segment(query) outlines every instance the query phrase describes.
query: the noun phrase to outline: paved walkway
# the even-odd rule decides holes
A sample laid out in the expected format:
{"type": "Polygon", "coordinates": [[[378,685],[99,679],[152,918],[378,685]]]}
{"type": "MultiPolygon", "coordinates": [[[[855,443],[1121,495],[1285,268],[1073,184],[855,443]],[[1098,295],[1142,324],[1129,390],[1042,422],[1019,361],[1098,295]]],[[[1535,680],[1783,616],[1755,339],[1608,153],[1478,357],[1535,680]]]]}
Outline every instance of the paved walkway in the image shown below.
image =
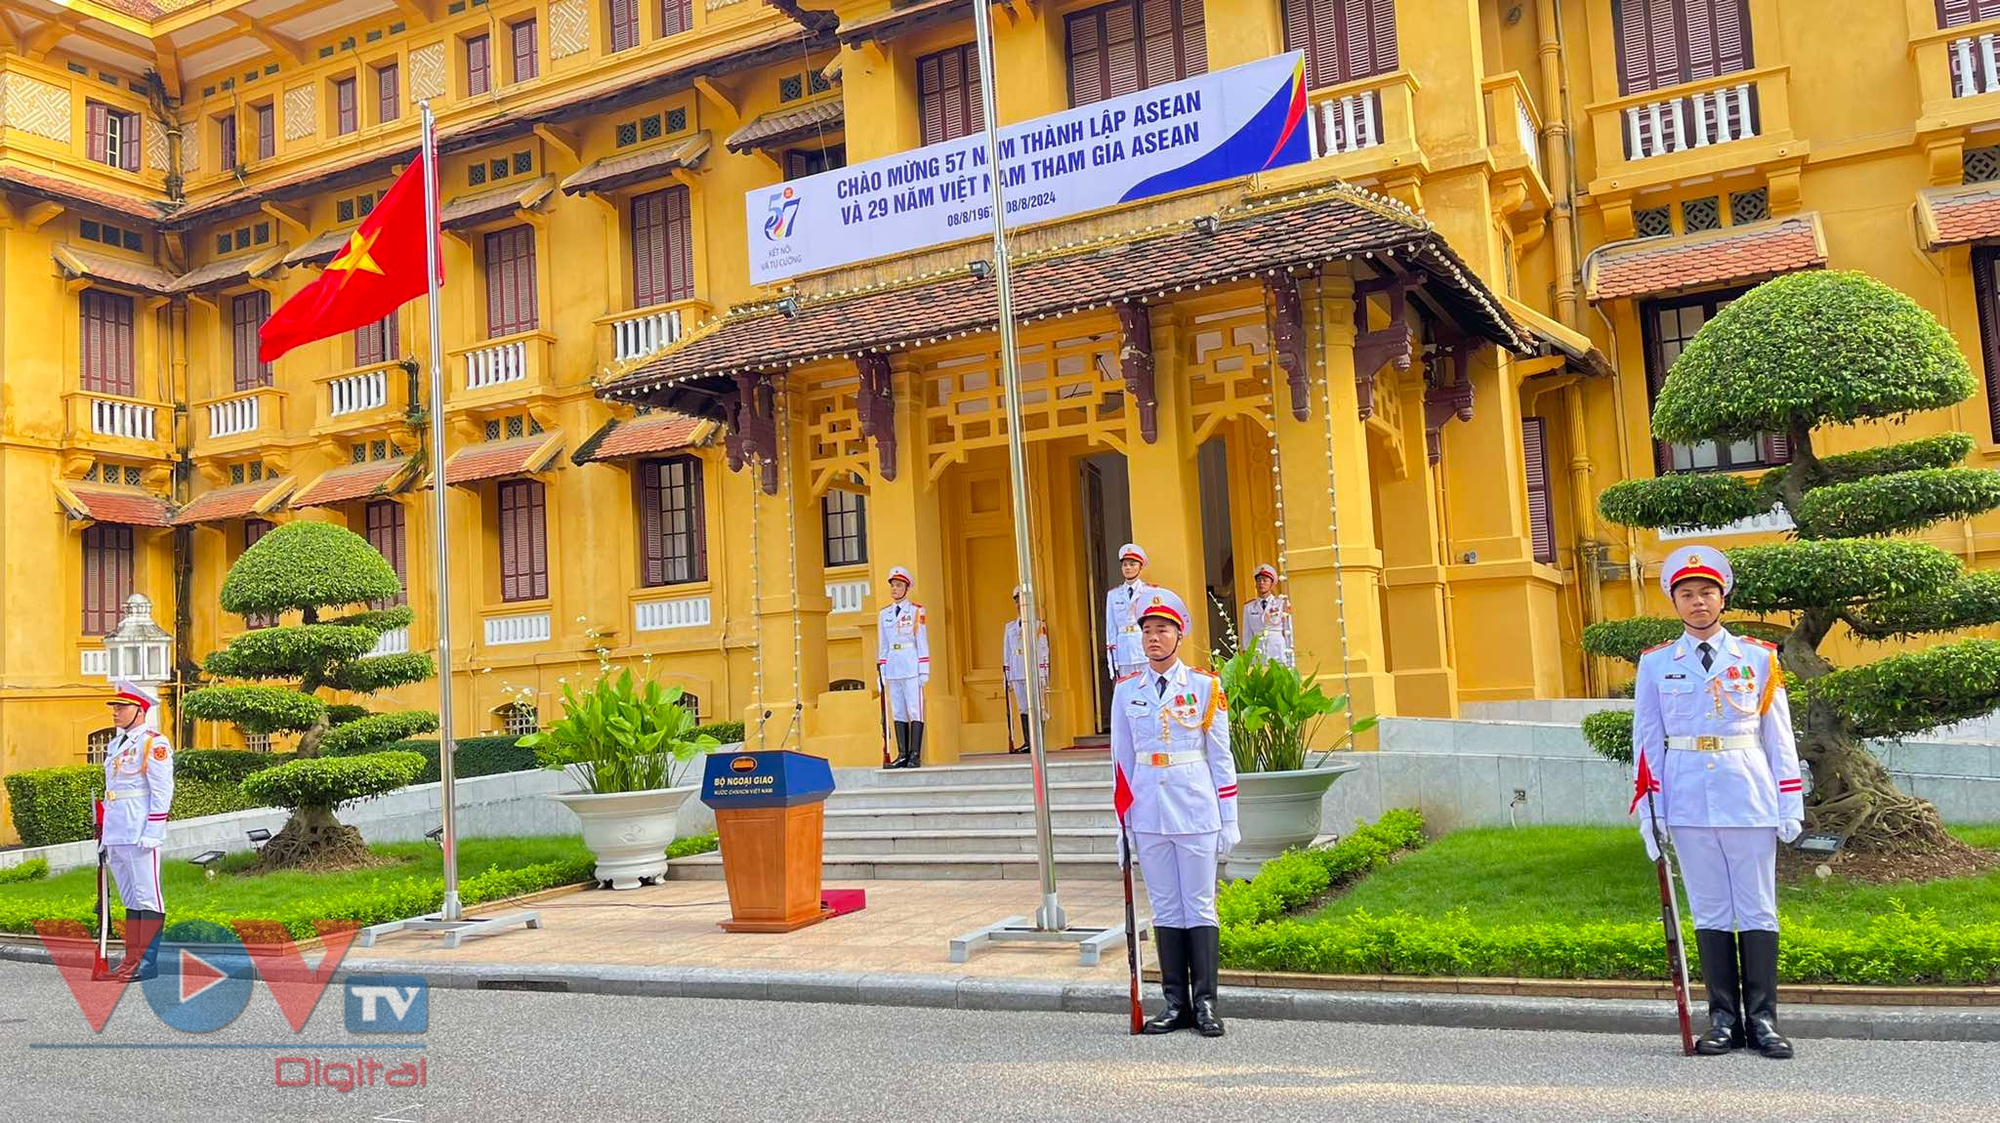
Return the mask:
{"type": "MultiPolygon", "coordinates": [[[[976,950],[964,965],[949,962],[949,939],[1017,914],[1032,917],[1039,900],[1039,882],[1032,880],[938,881],[893,880],[829,884],[826,888],[864,888],[867,908],[787,934],[732,934],[717,927],[729,914],[726,886],[720,881],[675,881],[628,891],[578,890],[542,897],[527,906],[539,910],[544,927],[467,940],[457,949],[445,950],[436,937],[412,933],[383,936],[372,948],[351,948],[346,963],[351,968],[372,960],[422,962],[700,967],[1001,977],[1052,982],[1112,982],[1125,978],[1126,960],[1122,948],[1108,949],[1098,967],[1083,968],[1074,945],[997,945],[976,950]]],[[[1122,885],[1118,882],[1078,882],[1060,887],[1061,901],[1073,925],[1123,926],[1122,885]]],[[[484,906],[472,912],[491,916],[507,906],[484,906]]]]}

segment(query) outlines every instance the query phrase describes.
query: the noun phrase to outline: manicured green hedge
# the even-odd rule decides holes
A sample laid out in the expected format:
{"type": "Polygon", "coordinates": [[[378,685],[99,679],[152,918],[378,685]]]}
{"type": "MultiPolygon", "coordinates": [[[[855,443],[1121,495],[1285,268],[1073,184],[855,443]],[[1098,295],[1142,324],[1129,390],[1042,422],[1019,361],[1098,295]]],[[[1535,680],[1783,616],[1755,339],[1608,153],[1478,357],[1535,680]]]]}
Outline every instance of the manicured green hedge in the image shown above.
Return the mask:
{"type": "Polygon", "coordinates": [[[725,745],[743,741],[745,737],[745,723],[741,721],[721,721],[697,726],[688,733],[689,739],[697,739],[704,735],[714,737],[718,743],[725,745]]]}
{"type": "Polygon", "coordinates": [[[668,846],[665,853],[669,860],[688,856],[712,852],[719,848],[719,837],[714,831],[707,834],[678,839],[668,846]]]}
{"type": "Polygon", "coordinates": [[[35,858],[11,867],[0,867],[0,884],[10,884],[42,879],[47,876],[48,866],[45,859],[35,858]]]}
{"type": "MultiPolygon", "coordinates": [[[[93,838],[93,801],[102,791],[102,769],[91,764],[23,771],[5,776],[13,822],[24,846],[37,847],[93,838]]],[[[181,777],[177,773],[174,799],[169,812],[174,820],[248,809],[262,805],[244,794],[237,782],[181,777]]],[[[201,753],[209,758],[224,755],[224,750],[201,753]]],[[[239,753],[243,756],[263,756],[259,754],[239,753]]]]}
{"type": "Polygon", "coordinates": [[[1585,715],[1581,723],[1582,733],[1589,746],[1600,755],[1622,763],[1630,764],[1633,760],[1632,741],[1634,714],[1630,708],[1598,711],[1585,715]]]}
{"type": "MultiPolygon", "coordinates": [[[[533,750],[519,747],[517,736],[457,738],[453,757],[455,777],[459,779],[539,769],[540,765],[533,750]]],[[[350,756],[383,751],[413,752],[423,756],[426,764],[416,783],[432,783],[440,781],[439,744],[434,740],[404,740],[385,747],[355,747],[325,754],[331,756],[350,756]]]]}
{"type": "Polygon", "coordinates": [[[370,714],[353,720],[331,729],[323,735],[319,745],[320,754],[330,756],[348,756],[386,749],[395,742],[426,732],[434,732],[438,726],[437,714],[429,711],[398,711],[370,714]]]}
{"type": "Polygon", "coordinates": [[[269,805],[291,808],[308,807],[335,807],[379,796],[416,782],[424,766],[423,758],[416,753],[384,752],[348,758],[318,758],[302,759],[248,776],[241,785],[246,794],[269,805]]]}
{"type": "Polygon", "coordinates": [[[224,749],[216,750],[183,750],[173,756],[176,783],[190,781],[236,784],[249,774],[285,763],[294,758],[291,753],[279,754],[224,749]]]}
{"type": "Polygon", "coordinates": [[[1322,893],[1384,864],[1397,852],[1423,845],[1423,816],[1415,810],[1397,809],[1385,812],[1376,823],[1363,825],[1332,847],[1288,851],[1266,863],[1253,880],[1230,882],[1219,889],[1216,908],[1226,935],[1232,926],[1249,926],[1270,920],[1309,902],[1322,893]]]}
{"type": "Polygon", "coordinates": [[[198,780],[181,780],[177,778],[170,817],[176,820],[246,810],[264,805],[244,794],[239,783],[198,780]]]}

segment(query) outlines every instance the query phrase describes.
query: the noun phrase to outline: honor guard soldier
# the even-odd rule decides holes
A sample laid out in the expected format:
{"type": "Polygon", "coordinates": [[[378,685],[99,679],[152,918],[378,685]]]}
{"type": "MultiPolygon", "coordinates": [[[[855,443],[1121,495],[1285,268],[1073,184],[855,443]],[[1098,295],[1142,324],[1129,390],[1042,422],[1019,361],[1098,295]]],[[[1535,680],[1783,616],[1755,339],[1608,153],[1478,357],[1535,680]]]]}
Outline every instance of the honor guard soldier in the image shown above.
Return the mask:
{"type": "Polygon", "coordinates": [[[1114,682],[1143,668],[1147,662],[1137,617],[1153,588],[1139,576],[1149,561],[1146,552],[1135,543],[1127,543],[1120,548],[1119,561],[1123,582],[1107,592],[1106,603],[1105,642],[1107,665],[1114,682]]]}
{"type": "Polygon", "coordinates": [[[924,607],[908,598],[913,581],[910,571],[899,565],[890,569],[888,584],[892,602],[882,608],[878,616],[878,674],[889,703],[899,755],[887,768],[920,768],[925,726],[923,692],[928,682],[930,667],[926,619],[924,607]]]}
{"type": "Polygon", "coordinates": [[[147,718],[158,698],[146,687],[121,679],[114,684],[115,693],[108,702],[116,729],[104,756],[104,796],[99,811],[102,828],[101,841],[126,914],[126,954],[117,973],[139,981],[155,977],[159,939],[165,916],[160,877],[160,850],[165,838],[174,791],[174,762],[170,743],[164,735],[148,726],[147,718]]]}
{"type": "MultiPolygon", "coordinates": [[[[1018,714],[1021,731],[1021,742],[1011,752],[1024,753],[1030,751],[1030,720],[1027,693],[1027,670],[1022,660],[1021,627],[1018,615],[1006,624],[1003,637],[1003,676],[1013,712],[1018,714]]],[[[1049,655],[1046,623],[1037,621],[1037,678],[1041,693],[1046,698],[1049,674],[1049,655]]],[[[1012,590],[1017,613],[1024,586],[1018,585],[1012,590]]]]}
{"type": "Polygon", "coordinates": [[[1274,566],[1264,564],[1257,567],[1252,576],[1259,596],[1242,607],[1241,641],[1246,647],[1255,641],[1258,658],[1294,666],[1293,622],[1289,598],[1275,592],[1278,576],[1274,566]]]}
{"type": "Polygon", "coordinates": [[[1123,809],[1124,828],[1130,830],[1151,907],[1166,1007],[1143,1025],[1144,1034],[1161,1034],[1192,1026],[1211,1038],[1225,1032],[1215,1009],[1219,960],[1219,922],[1215,906],[1218,857],[1226,857],[1238,842],[1237,781],[1230,746],[1228,704],[1217,677],[1181,663],[1177,651],[1190,622],[1185,604],[1174,592],[1153,586],[1136,612],[1143,634],[1146,665],[1119,683],[1112,702],[1112,749],[1114,764],[1130,793],[1130,806],[1123,809]]]}
{"type": "MultiPolygon", "coordinates": [[[[1775,1026],[1779,942],[1775,867],[1777,844],[1797,839],[1803,827],[1803,784],[1778,654],[1770,642],[1730,634],[1719,622],[1734,580],[1723,552],[1708,546],[1686,546],[1668,556],[1660,580],[1687,631],[1679,639],[1644,652],[1638,665],[1632,745],[1661,787],[1659,817],[1668,827],[1694,917],[1701,970],[1708,993],[1710,1025],[1697,1044],[1697,1053],[1714,1056],[1747,1045],[1769,1058],[1791,1058],[1794,1048],[1775,1026]]],[[[1658,845],[1647,823],[1640,828],[1649,856],[1657,859],[1658,845]]]]}

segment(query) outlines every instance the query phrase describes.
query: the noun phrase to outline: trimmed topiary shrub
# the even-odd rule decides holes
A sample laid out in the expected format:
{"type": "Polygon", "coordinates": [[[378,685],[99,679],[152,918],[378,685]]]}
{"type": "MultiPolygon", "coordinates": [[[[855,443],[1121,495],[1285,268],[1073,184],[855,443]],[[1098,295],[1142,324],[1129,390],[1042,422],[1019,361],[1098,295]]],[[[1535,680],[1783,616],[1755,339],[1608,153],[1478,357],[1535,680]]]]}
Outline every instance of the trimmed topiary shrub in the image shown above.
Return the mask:
{"type": "MultiPolygon", "coordinates": [[[[457,740],[453,758],[455,777],[460,779],[522,771],[538,770],[540,766],[535,751],[518,745],[519,736],[501,736],[462,738],[457,740]]],[[[385,749],[370,746],[327,753],[336,756],[350,756],[383,751],[413,752],[425,757],[425,768],[416,783],[432,783],[440,781],[439,744],[433,740],[398,741],[385,749]]]]}
{"type": "MultiPolygon", "coordinates": [[[[416,782],[425,764],[419,753],[379,752],[352,757],[302,759],[251,775],[242,782],[245,794],[261,803],[291,809],[296,813],[286,826],[304,858],[284,863],[291,868],[349,868],[374,862],[365,850],[359,860],[347,850],[346,839],[355,829],[339,823],[332,814],[338,807],[383,795],[416,782]],[[303,809],[325,809],[325,819],[304,820],[297,812],[303,809]],[[327,840],[311,837],[315,830],[330,830],[338,836],[327,840]]],[[[266,842],[266,851],[283,835],[266,842]]]]}
{"type": "Polygon", "coordinates": [[[91,838],[93,834],[93,802],[103,789],[103,769],[92,765],[75,765],[22,771],[5,775],[4,781],[9,797],[11,818],[24,846],[39,847],[91,838]]]}
{"type": "Polygon", "coordinates": [[[730,744],[745,741],[745,723],[741,721],[721,721],[696,726],[688,734],[689,738],[698,739],[704,736],[711,737],[719,744],[730,744]]]}
{"type": "MultiPolygon", "coordinates": [[[[1958,433],[1821,459],[1814,449],[1816,428],[1950,407],[1972,395],[1977,385],[1951,334],[1908,296],[1859,273],[1812,271],[1780,277],[1735,300],[1704,326],[1676,361],[1656,400],[1652,427],[1657,438],[1681,442],[1742,439],[1764,431],[1787,436],[1793,461],[1753,484],[1735,476],[1673,476],[1621,482],[1601,496],[1600,511],[1608,521],[1651,527],[1711,525],[1782,504],[1796,524],[1798,541],[1728,550],[1736,578],[1731,608],[1792,617],[1779,642],[1801,757],[1814,779],[1805,805],[1808,829],[1840,835],[1854,850],[1965,850],[1943,827],[1935,806],[1900,792],[1862,738],[1911,734],[1990,711],[2000,704],[2000,642],[1978,639],[1896,655],[1862,667],[1836,669],[1818,650],[1837,624],[1866,640],[1903,638],[2000,622],[2000,574],[1963,574],[1959,558],[1926,542],[1884,537],[2000,509],[2000,473],[1957,466],[1975,445],[1958,433]]],[[[1597,653],[1633,658],[1631,638],[1655,627],[1666,640],[1679,633],[1679,623],[1626,621],[1585,641],[1597,653]]],[[[1630,760],[1630,718],[1625,718],[1625,745],[1615,745],[1617,718],[1599,714],[1586,721],[1585,734],[1599,752],[1630,760]]]]}
{"type": "Polygon", "coordinates": [[[186,750],[176,753],[173,759],[176,782],[203,781],[235,785],[248,775],[290,761],[292,754],[276,754],[227,749],[221,750],[186,750]]]}

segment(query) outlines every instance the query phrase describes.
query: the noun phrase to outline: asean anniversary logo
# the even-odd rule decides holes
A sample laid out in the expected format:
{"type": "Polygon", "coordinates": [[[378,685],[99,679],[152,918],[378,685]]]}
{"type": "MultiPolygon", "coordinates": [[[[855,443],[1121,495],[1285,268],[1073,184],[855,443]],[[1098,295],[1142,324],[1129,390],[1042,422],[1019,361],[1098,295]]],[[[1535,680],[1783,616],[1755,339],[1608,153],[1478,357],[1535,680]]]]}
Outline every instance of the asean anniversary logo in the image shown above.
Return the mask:
{"type": "Polygon", "coordinates": [[[791,236],[796,225],[801,201],[794,187],[786,186],[780,191],[772,193],[768,198],[768,209],[763,231],[767,240],[775,242],[784,241],[791,236]]]}

